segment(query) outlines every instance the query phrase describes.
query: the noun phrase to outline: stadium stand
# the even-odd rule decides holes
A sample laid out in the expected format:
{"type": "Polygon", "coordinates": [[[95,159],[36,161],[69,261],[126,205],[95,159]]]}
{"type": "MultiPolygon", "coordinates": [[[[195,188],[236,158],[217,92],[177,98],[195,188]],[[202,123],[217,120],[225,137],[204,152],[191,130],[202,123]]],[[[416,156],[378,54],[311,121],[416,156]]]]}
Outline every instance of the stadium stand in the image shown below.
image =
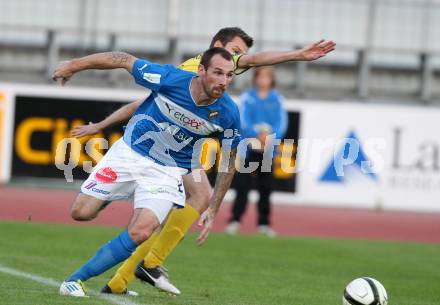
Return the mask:
{"type": "MultiPolygon", "coordinates": [[[[434,37],[440,37],[440,2],[431,0],[339,0],[335,1],[317,0],[280,1],[248,0],[223,1],[169,0],[165,1],[137,0],[118,1],[114,0],[74,0],[66,3],[54,0],[42,0],[37,2],[29,0],[13,1],[0,0],[0,9],[2,16],[0,23],[0,81],[20,81],[36,83],[47,82],[55,63],[62,59],[97,51],[119,49],[164,62],[178,63],[184,58],[205,49],[211,35],[221,27],[235,25],[243,27],[257,39],[256,50],[291,49],[321,38],[332,39],[338,42],[338,52],[316,63],[301,63],[281,66],[278,70],[280,88],[288,97],[334,100],[394,101],[414,103],[439,103],[440,96],[440,41],[434,37]]],[[[76,85],[116,86],[124,88],[131,86],[125,75],[114,72],[99,73],[100,79],[94,73],[78,76],[76,85]]],[[[236,80],[234,89],[241,90],[249,83],[250,74],[236,80]]]]}

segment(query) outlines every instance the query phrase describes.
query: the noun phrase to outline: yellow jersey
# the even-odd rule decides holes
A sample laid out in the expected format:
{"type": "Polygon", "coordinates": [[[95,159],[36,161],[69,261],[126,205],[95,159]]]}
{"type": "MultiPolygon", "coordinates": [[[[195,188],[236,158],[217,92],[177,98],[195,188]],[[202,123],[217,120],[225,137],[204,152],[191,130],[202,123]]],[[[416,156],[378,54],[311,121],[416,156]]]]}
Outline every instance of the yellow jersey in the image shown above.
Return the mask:
{"type": "MultiPolygon", "coordinates": [[[[191,72],[197,73],[200,62],[202,55],[203,54],[199,54],[187,60],[180,64],[178,67],[179,68],[186,71],[191,72]]],[[[235,67],[234,68],[234,73],[237,75],[242,73],[248,70],[248,68],[238,68],[238,61],[243,54],[232,54],[235,67]]]]}

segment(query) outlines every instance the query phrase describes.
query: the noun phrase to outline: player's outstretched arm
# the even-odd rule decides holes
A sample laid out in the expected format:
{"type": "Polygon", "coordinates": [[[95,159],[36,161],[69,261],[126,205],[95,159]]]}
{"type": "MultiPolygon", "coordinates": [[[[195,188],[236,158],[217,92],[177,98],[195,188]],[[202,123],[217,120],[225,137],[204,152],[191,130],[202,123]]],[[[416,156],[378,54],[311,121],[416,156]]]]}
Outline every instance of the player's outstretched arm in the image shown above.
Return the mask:
{"type": "Polygon", "coordinates": [[[105,52],[103,53],[98,53],[79,58],[74,59],[67,61],[62,62],[57,65],[53,74],[52,79],[55,81],[61,80],[61,85],[63,85],[76,73],[84,70],[95,69],[110,69],[123,68],[131,73],[132,67],[136,59],[136,57],[124,52],[105,52]]]}
{"type": "Polygon", "coordinates": [[[215,183],[214,190],[211,200],[210,206],[208,208],[201,216],[198,225],[203,227],[203,228],[197,240],[199,246],[203,244],[206,240],[212,228],[214,223],[214,219],[220,207],[226,193],[230,186],[235,173],[235,164],[237,149],[235,148],[230,151],[229,156],[222,156],[222,165],[217,175],[215,183]],[[223,167],[226,170],[222,170],[223,167]]]}
{"type": "Polygon", "coordinates": [[[301,49],[293,51],[276,51],[262,52],[254,54],[247,54],[243,55],[239,58],[238,65],[239,68],[246,68],[259,66],[272,65],[292,61],[311,61],[316,60],[326,55],[330,52],[334,50],[336,46],[336,42],[330,41],[320,40],[301,49]]]}
{"type": "Polygon", "coordinates": [[[136,111],[139,106],[144,102],[145,98],[141,98],[124,106],[123,106],[103,120],[97,123],[93,123],[91,122],[87,125],[83,125],[75,126],[72,130],[71,134],[75,137],[82,137],[96,134],[100,132],[104,129],[110,126],[128,121],[133,115],[136,111]]]}

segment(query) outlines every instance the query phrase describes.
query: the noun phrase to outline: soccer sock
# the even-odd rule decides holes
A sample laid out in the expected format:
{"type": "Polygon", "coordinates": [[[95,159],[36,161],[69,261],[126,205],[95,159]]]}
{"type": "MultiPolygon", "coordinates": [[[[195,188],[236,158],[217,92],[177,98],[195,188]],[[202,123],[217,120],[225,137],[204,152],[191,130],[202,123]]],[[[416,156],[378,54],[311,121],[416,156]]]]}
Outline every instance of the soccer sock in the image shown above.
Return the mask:
{"type": "Polygon", "coordinates": [[[158,238],[152,247],[149,253],[145,256],[144,263],[145,267],[152,268],[162,265],[166,258],[182,239],[192,225],[200,216],[197,210],[187,204],[183,209],[173,209],[165,225],[159,234],[158,238]]]}
{"type": "Polygon", "coordinates": [[[122,293],[126,290],[128,285],[134,278],[134,272],[136,268],[139,263],[147,254],[158,237],[158,233],[153,233],[150,238],[137,247],[135,251],[131,255],[119,268],[117,272],[107,284],[114,293],[122,293]]]}
{"type": "Polygon", "coordinates": [[[130,237],[127,230],[126,230],[119,235],[100,248],[95,255],[85,264],[68,278],[67,281],[76,281],[78,280],[85,281],[104,272],[127,258],[135,250],[137,245],[134,242],[130,237]]]}

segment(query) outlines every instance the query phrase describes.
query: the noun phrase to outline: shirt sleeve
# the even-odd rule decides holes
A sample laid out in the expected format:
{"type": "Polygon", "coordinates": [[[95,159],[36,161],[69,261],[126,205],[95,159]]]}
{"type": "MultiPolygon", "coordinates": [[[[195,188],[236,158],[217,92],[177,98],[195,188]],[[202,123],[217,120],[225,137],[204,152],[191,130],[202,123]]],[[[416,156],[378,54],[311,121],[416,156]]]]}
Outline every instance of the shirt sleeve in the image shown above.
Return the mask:
{"type": "Polygon", "coordinates": [[[159,91],[163,83],[169,72],[169,67],[165,65],[156,64],[144,59],[137,59],[134,64],[132,70],[132,74],[137,84],[142,86],[153,91],[159,91]]]}
{"type": "Polygon", "coordinates": [[[179,65],[178,68],[186,71],[191,72],[197,73],[200,62],[201,56],[200,54],[196,56],[187,60],[179,65]]]}

